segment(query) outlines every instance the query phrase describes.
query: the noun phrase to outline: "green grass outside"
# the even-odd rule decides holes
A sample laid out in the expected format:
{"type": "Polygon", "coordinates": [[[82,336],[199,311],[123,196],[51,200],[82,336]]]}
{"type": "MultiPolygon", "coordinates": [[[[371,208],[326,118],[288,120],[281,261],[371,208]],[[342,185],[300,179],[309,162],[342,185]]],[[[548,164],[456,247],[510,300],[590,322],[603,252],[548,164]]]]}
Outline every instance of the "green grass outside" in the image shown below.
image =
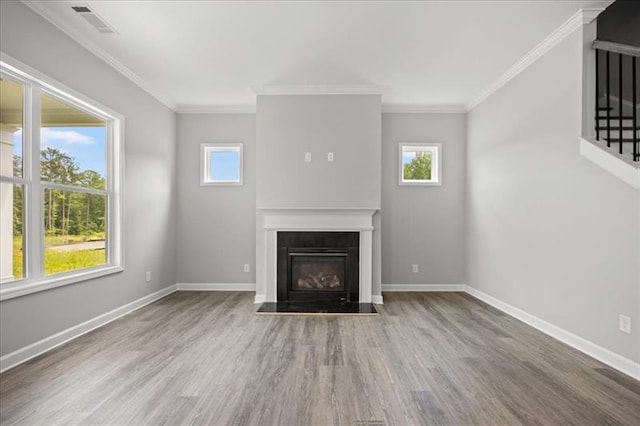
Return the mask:
{"type": "Polygon", "coordinates": [[[63,252],[52,250],[45,250],[45,275],[53,274],[91,267],[106,263],[105,249],[98,250],[82,250],[63,252]]]}
{"type": "MultiPolygon", "coordinates": [[[[67,251],[45,250],[45,273],[47,275],[96,266],[106,263],[105,249],[99,249],[97,250],[79,250],[67,251]]],[[[15,237],[13,243],[13,274],[16,280],[23,278],[23,262],[22,237],[15,237]]],[[[80,235],[74,235],[70,236],[45,236],[45,247],[52,247],[54,246],[96,240],[80,235]]]]}
{"type": "Polygon", "coordinates": [[[22,237],[14,237],[13,242],[13,275],[16,280],[23,278],[23,262],[22,241],[22,237]]]}

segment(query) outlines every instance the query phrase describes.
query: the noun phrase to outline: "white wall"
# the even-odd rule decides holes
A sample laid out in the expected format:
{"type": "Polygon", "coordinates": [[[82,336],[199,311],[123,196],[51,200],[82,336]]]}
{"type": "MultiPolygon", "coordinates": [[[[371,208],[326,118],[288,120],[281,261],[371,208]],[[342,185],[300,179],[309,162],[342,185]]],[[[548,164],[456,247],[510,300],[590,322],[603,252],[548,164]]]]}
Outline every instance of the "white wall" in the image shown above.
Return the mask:
{"type": "Polygon", "coordinates": [[[382,284],[466,284],[465,247],[465,218],[464,207],[466,119],[465,114],[383,114],[382,125],[382,284]],[[399,142],[430,142],[442,144],[443,182],[442,186],[398,186],[399,169],[398,146],[399,142]],[[419,264],[419,273],[412,273],[412,264],[419,264]]]}
{"type": "Polygon", "coordinates": [[[379,209],[381,202],[381,155],[380,151],[381,131],[381,104],[379,95],[313,95],[287,96],[261,95],[257,101],[257,208],[356,208],[379,209]],[[312,152],[312,162],[307,164],[303,161],[305,152],[312,152]],[[326,152],[334,152],[335,162],[327,162],[326,152]]]}
{"type": "Polygon", "coordinates": [[[581,130],[582,29],[579,29],[471,112],[468,117],[467,183],[469,285],[479,290],[632,360],[640,361],[640,194],[579,155],[577,138],[581,130]],[[621,312],[632,317],[632,335],[618,331],[618,316],[621,312]]]}
{"type": "Polygon", "coordinates": [[[125,272],[8,300],[0,303],[0,354],[4,355],[175,283],[175,192],[176,181],[175,164],[175,114],[64,34],[20,3],[2,1],[0,8],[0,50],[31,67],[103,104],[125,116],[125,198],[124,235],[125,272]],[[144,282],[146,270],[152,271],[153,279],[151,283],[144,282]]]}
{"type": "Polygon", "coordinates": [[[177,210],[178,220],[177,251],[178,283],[255,283],[255,234],[256,178],[255,114],[178,114],[178,146],[177,159],[178,183],[177,210]],[[200,143],[239,142],[243,144],[244,176],[242,186],[200,186],[200,143]],[[248,274],[242,271],[245,263],[250,265],[251,270],[248,274]]]}

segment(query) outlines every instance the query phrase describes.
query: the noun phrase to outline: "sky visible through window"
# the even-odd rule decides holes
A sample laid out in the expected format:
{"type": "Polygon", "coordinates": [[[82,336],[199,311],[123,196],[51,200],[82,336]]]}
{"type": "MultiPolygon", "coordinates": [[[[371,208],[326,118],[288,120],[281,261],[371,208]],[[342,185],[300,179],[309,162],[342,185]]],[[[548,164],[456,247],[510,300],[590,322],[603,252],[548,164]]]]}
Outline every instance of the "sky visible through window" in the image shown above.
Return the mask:
{"type": "Polygon", "coordinates": [[[210,167],[212,180],[217,181],[238,181],[240,177],[239,174],[239,151],[214,151],[210,153],[210,167]]]}
{"type": "MultiPolygon", "coordinates": [[[[41,150],[49,147],[57,149],[72,158],[78,166],[80,171],[92,170],[105,177],[106,157],[105,143],[106,139],[106,126],[91,127],[43,127],[41,130],[41,150]]],[[[22,129],[13,133],[13,154],[22,157],[22,129]]]]}
{"type": "Polygon", "coordinates": [[[403,165],[409,164],[416,156],[417,152],[415,151],[408,151],[410,152],[404,151],[403,153],[403,157],[402,161],[403,165]]]}

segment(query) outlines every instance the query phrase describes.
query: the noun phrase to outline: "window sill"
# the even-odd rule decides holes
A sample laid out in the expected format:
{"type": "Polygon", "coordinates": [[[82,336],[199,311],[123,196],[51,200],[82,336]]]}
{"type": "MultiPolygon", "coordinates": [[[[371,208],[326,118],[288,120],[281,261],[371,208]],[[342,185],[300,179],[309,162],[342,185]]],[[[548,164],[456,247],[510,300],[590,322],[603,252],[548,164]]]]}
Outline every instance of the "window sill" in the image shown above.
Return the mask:
{"type": "Polygon", "coordinates": [[[416,181],[410,182],[412,181],[401,181],[403,182],[399,182],[399,186],[442,186],[442,182],[440,181],[434,182],[416,181]]]}
{"type": "Polygon", "coordinates": [[[107,266],[75,273],[53,276],[44,277],[36,280],[22,280],[3,284],[0,288],[0,302],[11,299],[63,286],[77,283],[96,278],[121,272],[125,269],[121,266],[107,266]]]}
{"type": "Polygon", "coordinates": [[[200,183],[201,186],[243,186],[243,182],[213,182],[205,181],[200,183]]]}

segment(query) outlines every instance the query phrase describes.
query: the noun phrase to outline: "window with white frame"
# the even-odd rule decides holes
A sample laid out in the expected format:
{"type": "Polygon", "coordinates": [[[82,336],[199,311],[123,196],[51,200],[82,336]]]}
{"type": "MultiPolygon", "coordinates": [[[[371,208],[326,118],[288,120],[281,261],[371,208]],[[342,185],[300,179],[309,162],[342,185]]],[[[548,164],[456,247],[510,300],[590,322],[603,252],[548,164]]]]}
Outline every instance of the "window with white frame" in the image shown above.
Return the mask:
{"type": "Polygon", "coordinates": [[[399,185],[442,185],[441,172],[441,161],[442,157],[441,148],[441,144],[431,143],[399,143],[399,185]]]}
{"type": "Polygon", "coordinates": [[[0,145],[1,149],[0,164],[0,299],[5,299],[116,272],[122,271],[121,232],[122,136],[123,120],[121,116],[27,67],[12,60],[12,64],[3,61],[0,65],[0,145]]]}
{"type": "Polygon", "coordinates": [[[240,143],[228,143],[224,144],[201,144],[201,185],[242,185],[243,177],[243,145],[240,143]]]}

